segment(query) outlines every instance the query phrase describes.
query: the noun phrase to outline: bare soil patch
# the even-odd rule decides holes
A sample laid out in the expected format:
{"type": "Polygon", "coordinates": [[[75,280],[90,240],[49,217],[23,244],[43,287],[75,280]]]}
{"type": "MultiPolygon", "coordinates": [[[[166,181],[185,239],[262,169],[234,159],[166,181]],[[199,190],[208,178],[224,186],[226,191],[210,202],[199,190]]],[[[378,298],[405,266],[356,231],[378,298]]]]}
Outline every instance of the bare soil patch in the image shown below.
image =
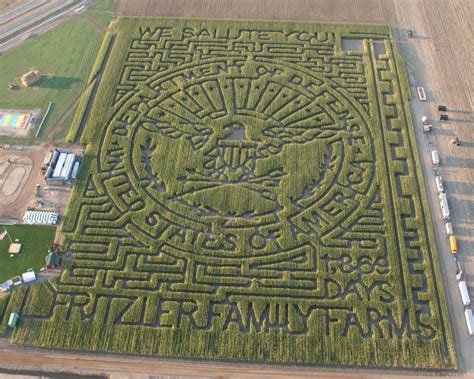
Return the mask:
{"type": "Polygon", "coordinates": [[[33,165],[33,161],[28,157],[24,157],[13,155],[0,155],[0,204],[6,206],[14,202],[20,195],[24,187],[30,176],[33,165]]]}
{"type": "Polygon", "coordinates": [[[23,150],[16,150],[12,148],[4,148],[0,149],[0,213],[1,217],[10,218],[21,219],[34,193],[36,184],[40,175],[41,178],[40,168],[47,150],[41,147],[30,147],[23,150]]]}

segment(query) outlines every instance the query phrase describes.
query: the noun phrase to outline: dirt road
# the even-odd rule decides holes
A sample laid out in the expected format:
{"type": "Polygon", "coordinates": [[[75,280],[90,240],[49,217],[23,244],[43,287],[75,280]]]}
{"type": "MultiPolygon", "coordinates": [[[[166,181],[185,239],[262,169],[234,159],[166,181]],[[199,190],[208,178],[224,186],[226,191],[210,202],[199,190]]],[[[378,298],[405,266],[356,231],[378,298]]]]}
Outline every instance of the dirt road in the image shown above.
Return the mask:
{"type": "Polygon", "coordinates": [[[472,373],[474,369],[474,338],[468,336],[461,299],[455,275],[456,267],[451,255],[445,227],[438,202],[434,171],[431,167],[430,152],[435,149],[439,151],[441,161],[438,171],[442,176],[451,212],[454,231],[459,241],[459,256],[472,299],[474,295],[474,173],[474,105],[472,96],[474,92],[473,79],[474,48],[469,40],[472,36],[472,27],[468,21],[474,17],[474,3],[467,1],[451,0],[447,2],[437,2],[438,6],[429,6],[428,2],[415,2],[409,1],[396,3],[396,12],[399,24],[416,31],[417,36],[411,40],[405,39],[403,27],[393,28],[403,57],[407,63],[407,69],[414,99],[412,109],[415,120],[418,146],[423,164],[423,168],[441,263],[443,282],[447,295],[448,305],[454,337],[457,345],[459,367],[472,373]],[[433,120],[434,131],[429,134],[422,133],[420,120],[424,114],[433,120]],[[437,104],[446,104],[451,121],[440,123],[437,104]],[[417,100],[415,89],[418,85],[423,86],[427,93],[428,101],[424,103],[417,100]],[[461,142],[460,148],[451,144],[450,140],[457,136],[461,142]]]}
{"type": "Polygon", "coordinates": [[[16,352],[9,351],[8,347],[0,346],[2,361],[2,366],[12,369],[19,368],[23,370],[35,369],[50,372],[72,372],[85,375],[90,374],[100,375],[104,374],[114,378],[148,378],[152,375],[172,375],[181,377],[230,378],[293,378],[297,379],[310,378],[345,378],[350,379],[361,378],[394,379],[402,377],[406,379],[416,379],[437,376],[463,378],[470,378],[470,374],[461,374],[446,372],[440,373],[430,372],[418,373],[396,370],[380,370],[356,369],[352,368],[340,369],[293,366],[260,365],[244,363],[207,362],[171,359],[160,359],[141,357],[120,356],[108,354],[99,355],[88,353],[81,354],[48,350],[38,350],[26,348],[21,348],[16,352]]]}

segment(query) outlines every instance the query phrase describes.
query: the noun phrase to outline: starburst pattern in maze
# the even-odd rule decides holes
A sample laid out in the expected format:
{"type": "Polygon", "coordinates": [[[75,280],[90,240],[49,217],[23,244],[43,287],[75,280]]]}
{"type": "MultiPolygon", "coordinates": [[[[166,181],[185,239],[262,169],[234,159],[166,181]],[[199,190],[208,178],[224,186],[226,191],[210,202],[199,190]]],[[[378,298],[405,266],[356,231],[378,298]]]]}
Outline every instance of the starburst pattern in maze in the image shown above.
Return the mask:
{"type": "Polygon", "coordinates": [[[300,24],[216,22],[186,20],[121,19],[114,27],[117,35],[95,108],[83,139],[90,143],[86,159],[91,171],[83,174],[63,227],[66,248],[74,254],[73,265],[43,289],[50,294],[50,306],[42,317],[25,312],[25,326],[17,333],[16,342],[54,346],[166,355],[261,360],[282,362],[417,366],[452,367],[454,356],[430,224],[424,215],[427,210],[422,179],[417,169],[405,81],[389,30],[385,27],[300,24]],[[363,41],[364,51],[342,51],[341,39],[354,38],[363,41]],[[69,338],[52,332],[53,325],[60,325],[69,338]],[[384,48],[376,54],[375,44],[384,48]]]}

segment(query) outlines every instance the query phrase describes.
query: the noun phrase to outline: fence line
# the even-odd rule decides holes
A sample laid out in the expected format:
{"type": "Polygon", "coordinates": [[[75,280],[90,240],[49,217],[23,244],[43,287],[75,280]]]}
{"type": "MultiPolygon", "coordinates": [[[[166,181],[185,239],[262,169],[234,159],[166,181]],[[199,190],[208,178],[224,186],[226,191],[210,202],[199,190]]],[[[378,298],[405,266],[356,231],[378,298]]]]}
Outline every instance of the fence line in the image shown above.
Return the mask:
{"type": "Polygon", "coordinates": [[[50,102],[46,112],[42,119],[38,129],[35,137],[37,138],[46,119],[49,113],[51,107],[53,103],[51,102],[50,102]]]}

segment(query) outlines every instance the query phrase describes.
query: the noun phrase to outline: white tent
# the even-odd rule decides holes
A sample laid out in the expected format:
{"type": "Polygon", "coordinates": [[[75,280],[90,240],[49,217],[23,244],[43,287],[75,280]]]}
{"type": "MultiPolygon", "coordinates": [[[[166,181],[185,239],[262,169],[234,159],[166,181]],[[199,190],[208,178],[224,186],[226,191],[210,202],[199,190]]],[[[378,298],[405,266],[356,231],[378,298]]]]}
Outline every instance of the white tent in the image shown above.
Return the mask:
{"type": "Polygon", "coordinates": [[[56,212],[34,211],[26,211],[24,216],[23,219],[24,223],[29,224],[47,224],[52,225],[57,223],[58,219],[58,213],[56,212]]]}

